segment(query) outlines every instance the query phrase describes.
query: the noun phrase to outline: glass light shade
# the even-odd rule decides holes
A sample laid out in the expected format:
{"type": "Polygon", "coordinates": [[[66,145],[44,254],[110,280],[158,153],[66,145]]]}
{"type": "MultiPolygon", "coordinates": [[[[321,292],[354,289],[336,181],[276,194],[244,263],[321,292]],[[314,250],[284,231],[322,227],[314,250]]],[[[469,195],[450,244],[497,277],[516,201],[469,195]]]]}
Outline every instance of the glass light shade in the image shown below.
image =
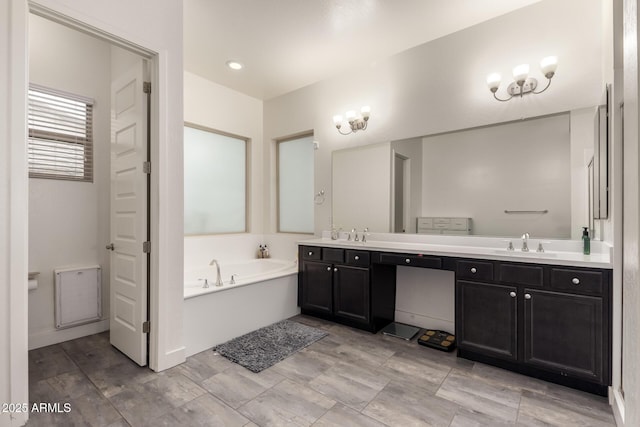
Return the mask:
{"type": "Polygon", "coordinates": [[[555,56],[549,56],[544,58],[543,58],[540,63],[541,70],[542,72],[545,76],[550,73],[554,73],[557,67],[557,57],[555,56]]]}
{"type": "Polygon", "coordinates": [[[371,110],[370,106],[363,106],[361,109],[361,113],[362,117],[366,119],[367,118],[370,116],[370,112],[371,110]]]}
{"type": "Polygon", "coordinates": [[[342,121],[342,116],[340,115],[334,115],[333,118],[334,125],[339,126],[337,125],[341,125],[342,121]]]}
{"type": "Polygon", "coordinates": [[[513,77],[516,82],[527,80],[526,79],[529,73],[529,64],[523,64],[516,66],[513,70],[513,77]]]}
{"type": "Polygon", "coordinates": [[[351,110],[350,110],[345,113],[345,114],[347,121],[351,122],[351,121],[355,120],[356,116],[356,115],[355,111],[351,110]]]}
{"type": "Polygon", "coordinates": [[[490,90],[491,89],[497,89],[499,86],[501,82],[501,75],[498,73],[492,73],[487,76],[487,84],[490,90]]]}

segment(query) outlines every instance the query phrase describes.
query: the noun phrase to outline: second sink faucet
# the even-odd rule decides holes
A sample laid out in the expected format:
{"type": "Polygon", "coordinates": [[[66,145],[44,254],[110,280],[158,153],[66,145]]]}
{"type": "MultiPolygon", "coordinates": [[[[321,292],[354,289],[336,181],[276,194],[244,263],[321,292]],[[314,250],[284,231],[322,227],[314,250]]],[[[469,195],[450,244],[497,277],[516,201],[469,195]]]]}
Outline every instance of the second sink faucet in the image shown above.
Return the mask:
{"type": "Polygon", "coordinates": [[[223,283],[221,277],[220,271],[220,267],[218,261],[215,259],[214,259],[210,262],[210,266],[213,266],[215,263],[217,274],[217,278],[215,284],[215,286],[219,286],[217,287],[223,286],[223,283]]]}
{"type": "Polygon", "coordinates": [[[529,234],[530,233],[524,233],[522,236],[522,241],[523,239],[521,251],[522,250],[524,252],[529,252],[528,244],[529,234]]]}

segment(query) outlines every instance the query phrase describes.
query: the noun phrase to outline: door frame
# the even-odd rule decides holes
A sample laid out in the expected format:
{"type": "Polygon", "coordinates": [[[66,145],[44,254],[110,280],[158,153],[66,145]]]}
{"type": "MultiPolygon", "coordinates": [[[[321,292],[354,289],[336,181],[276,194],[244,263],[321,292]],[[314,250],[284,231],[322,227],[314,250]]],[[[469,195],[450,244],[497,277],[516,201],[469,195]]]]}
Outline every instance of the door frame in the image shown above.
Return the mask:
{"type": "Polygon", "coordinates": [[[159,176],[158,172],[160,139],[160,127],[159,90],[154,89],[159,87],[161,64],[166,64],[166,53],[157,52],[65,15],[29,0],[27,15],[30,13],[92,36],[133,53],[146,60],[148,65],[149,79],[152,89],[149,101],[147,117],[148,123],[148,144],[147,157],[156,167],[151,167],[151,173],[147,175],[148,185],[147,203],[148,207],[147,212],[149,234],[148,238],[151,242],[151,251],[148,255],[147,294],[148,305],[147,316],[152,326],[148,335],[148,367],[156,371],[161,370],[158,330],[159,320],[159,268],[159,214],[158,210],[159,188],[159,176]]]}

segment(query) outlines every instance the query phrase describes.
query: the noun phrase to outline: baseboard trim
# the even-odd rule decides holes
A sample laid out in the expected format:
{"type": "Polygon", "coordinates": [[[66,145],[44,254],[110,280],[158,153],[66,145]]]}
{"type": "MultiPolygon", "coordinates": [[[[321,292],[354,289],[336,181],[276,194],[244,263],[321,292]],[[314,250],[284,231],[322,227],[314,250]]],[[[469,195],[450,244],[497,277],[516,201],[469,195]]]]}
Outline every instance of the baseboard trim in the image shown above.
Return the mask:
{"type": "Polygon", "coordinates": [[[617,426],[621,427],[625,426],[625,406],[624,399],[618,389],[613,389],[611,386],[609,389],[610,402],[615,420],[617,426]]]}
{"type": "Polygon", "coordinates": [[[51,330],[39,331],[29,334],[28,341],[28,349],[31,350],[71,340],[103,332],[109,330],[109,319],[103,319],[103,320],[70,328],[57,330],[55,329],[51,330]]]}

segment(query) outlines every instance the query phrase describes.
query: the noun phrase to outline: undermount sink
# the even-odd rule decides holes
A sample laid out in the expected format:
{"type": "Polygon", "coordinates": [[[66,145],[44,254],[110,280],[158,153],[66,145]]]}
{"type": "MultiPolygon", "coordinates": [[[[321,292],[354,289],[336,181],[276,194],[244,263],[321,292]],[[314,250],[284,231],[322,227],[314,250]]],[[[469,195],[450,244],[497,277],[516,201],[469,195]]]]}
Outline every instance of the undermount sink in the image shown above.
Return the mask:
{"type": "Polygon", "coordinates": [[[539,252],[533,251],[525,252],[515,249],[516,250],[499,249],[494,251],[496,254],[512,256],[517,257],[521,257],[544,258],[556,258],[558,254],[551,252],[539,252]]]}

